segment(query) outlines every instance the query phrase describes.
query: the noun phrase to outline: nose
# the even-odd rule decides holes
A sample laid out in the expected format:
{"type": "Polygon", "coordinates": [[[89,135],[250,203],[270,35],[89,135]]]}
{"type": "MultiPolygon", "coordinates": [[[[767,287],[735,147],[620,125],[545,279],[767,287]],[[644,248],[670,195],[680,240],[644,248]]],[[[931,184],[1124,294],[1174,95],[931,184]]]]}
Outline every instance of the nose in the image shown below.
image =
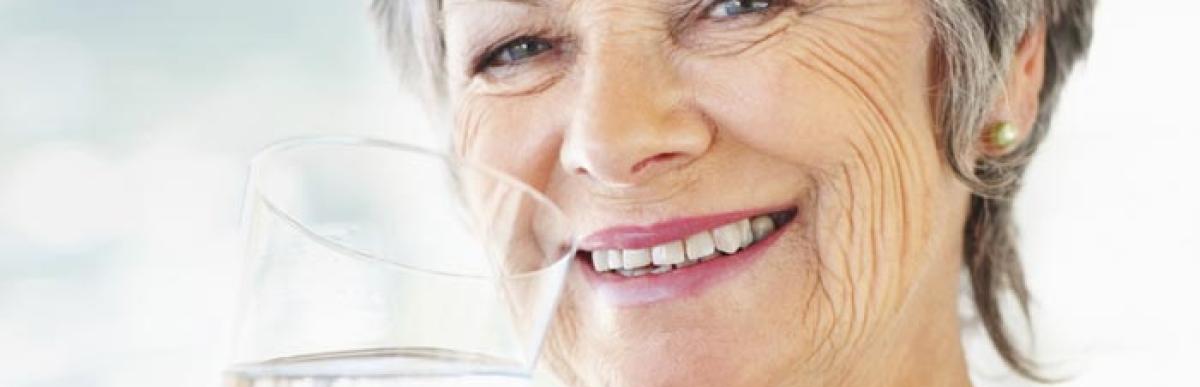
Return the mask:
{"type": "Polygon", "coordinates": [[[598,184],[617,187],[640,185],[689,165],[709,149],[714,135],[711,125],[702,113],[691,104],[678,74],[666,56],[667,50],[652,43],[637,43],[626,40],[591,47],[580,61],[582,65],[580,87],[571,120],[565,131],[560,156],[560,164],[568,173],[583,176],[598,184]]]}

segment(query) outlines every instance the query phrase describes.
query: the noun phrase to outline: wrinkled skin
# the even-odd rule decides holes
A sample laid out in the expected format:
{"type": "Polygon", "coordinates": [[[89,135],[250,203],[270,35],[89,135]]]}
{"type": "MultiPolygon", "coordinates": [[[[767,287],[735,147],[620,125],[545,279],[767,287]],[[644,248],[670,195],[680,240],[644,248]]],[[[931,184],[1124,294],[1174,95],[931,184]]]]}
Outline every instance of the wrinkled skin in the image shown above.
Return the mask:
{"type": "MultiPolygon", "coordinates": [[[[544,0],[537,4],[495,0],[447,0],[443,13],[456,150],[518,176],[557,201],[584,233],[619,224],[645,224],[669,218],[787,205],[800,209],[796,223],[751,267],[696,296],[636,307],[613,307],[594,297],[576,264],[544,357],[566,383],[582,386],[783,386],[968,385],[956,313],[960,248],[969,192],[940,158],[932,112],[936,70],[925,4],[915,0],[774,1],[762,10],[731,16],[705,8],[711,3],[688,0],[544,0]],[[531,36],[546,44],[518,56],[487,56],[519,36],[531,36]]],[[[1020,127],[1027,128],[1033,118],[1018,114],[1020,127]]]]}

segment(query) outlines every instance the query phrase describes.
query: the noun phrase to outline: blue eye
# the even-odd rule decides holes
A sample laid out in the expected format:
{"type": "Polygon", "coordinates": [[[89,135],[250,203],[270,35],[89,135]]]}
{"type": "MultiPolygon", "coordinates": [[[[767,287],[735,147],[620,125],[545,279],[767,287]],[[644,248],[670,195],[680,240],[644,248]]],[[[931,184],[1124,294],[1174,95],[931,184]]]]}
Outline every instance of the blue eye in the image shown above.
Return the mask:
{"type": "Polygon", "coordinates": [[[724,19],[752,13],[761,13],[771,8],[777,2],[770,0],[722,0],[712,5],[708,12],[708,17],[714,19],[724,19]]]}
{"type": "Polygon", "coordinates": [[[545,40],[532,37],[520,37],[502,46],[490,53],[482,67],[496,67],[514,65],[534,57],[544,52],[553,48],[552,44],[545,40]]]}

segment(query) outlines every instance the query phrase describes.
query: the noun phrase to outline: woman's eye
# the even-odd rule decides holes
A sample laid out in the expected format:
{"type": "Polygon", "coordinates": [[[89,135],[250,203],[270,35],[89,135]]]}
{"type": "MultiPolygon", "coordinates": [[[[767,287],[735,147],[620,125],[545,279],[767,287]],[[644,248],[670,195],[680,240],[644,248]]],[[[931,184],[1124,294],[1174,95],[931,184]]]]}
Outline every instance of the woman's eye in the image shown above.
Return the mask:
{"type": "Polygon", "coordinates": [[[746,14],[759,13],[765,12],[777,3],[777,0],[720,0],[713,4],[708,11],[707,16],[712,19],[723,19],[735,17],[746,14]]]}
{"type": "Polygon", "coordinates": [[[525,61],[553,48],[552,44],[545,40],[532,37],[522,37],[509,42],[489,53],[486,59],[483,63],[482,68],[509,66],[525,61]]]}

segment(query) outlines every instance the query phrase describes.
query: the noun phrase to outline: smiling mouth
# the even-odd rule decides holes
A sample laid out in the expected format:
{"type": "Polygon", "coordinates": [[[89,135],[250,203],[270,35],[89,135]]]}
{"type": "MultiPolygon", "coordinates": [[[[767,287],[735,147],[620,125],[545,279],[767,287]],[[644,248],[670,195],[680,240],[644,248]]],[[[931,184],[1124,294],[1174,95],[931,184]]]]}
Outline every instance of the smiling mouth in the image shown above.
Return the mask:
{"type": "MultiPolygon", "coordinates": [[[[582,250],[578,253],[580,258],[591,263],[591,267],[596,273],[603,274],[609,273],[629,278],[658,275],[694,266],[735,254],[767,239],[796,217],[797,209],[793,207],[786,210],[743,216],[735,220],[724,222],[717,226],[688,233],[686,237],[656,244],[650,247],[628,246],[624,248],[604,248],[600,246],[591,250],[582,250]]],[[[615,239],[621,239],[619,235],[615,239]]]]}

